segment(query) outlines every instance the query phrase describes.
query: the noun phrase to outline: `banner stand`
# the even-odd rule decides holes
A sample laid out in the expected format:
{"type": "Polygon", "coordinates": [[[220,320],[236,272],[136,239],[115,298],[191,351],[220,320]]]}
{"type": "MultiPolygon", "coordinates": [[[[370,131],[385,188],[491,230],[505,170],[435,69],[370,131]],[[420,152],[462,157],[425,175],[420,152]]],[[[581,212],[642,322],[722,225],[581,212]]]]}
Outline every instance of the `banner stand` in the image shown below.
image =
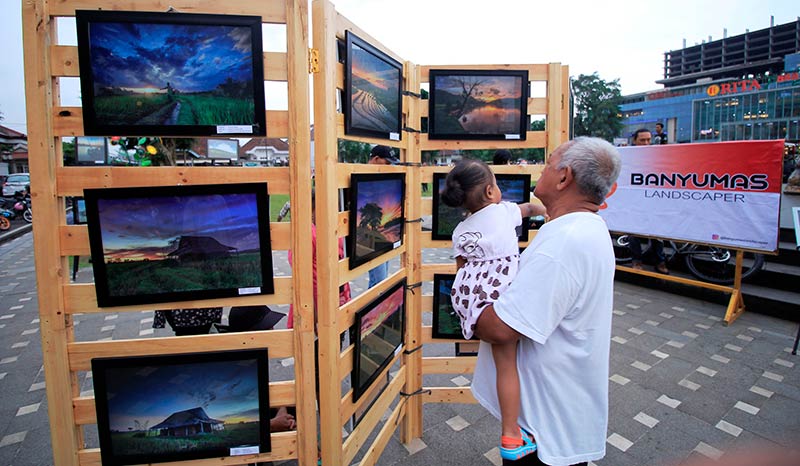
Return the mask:
{"type": "Polygon", "coordinates": [[[691,279],[642,270],[637,270],[630,267],[617,265],[616,270],[622,271],[628,273],[641,275],[691,286],[699,287],[730,294],[731,295],[724,319],[725,326],[732,324],[745,310],[745,307],[741,290],[742,268],[744,253],[742,250],[736,250],[736,258],[734,284],[731,286],[718,285],[694,279],[691,279]]]}

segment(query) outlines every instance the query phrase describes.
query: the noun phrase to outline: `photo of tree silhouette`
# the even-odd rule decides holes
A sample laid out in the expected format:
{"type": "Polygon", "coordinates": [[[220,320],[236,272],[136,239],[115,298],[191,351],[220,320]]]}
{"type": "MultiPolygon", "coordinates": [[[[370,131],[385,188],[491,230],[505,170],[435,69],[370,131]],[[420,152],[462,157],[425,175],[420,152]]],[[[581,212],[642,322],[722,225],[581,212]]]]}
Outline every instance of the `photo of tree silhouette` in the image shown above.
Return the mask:
{"type": "Polygon", "coordinates": [[[359,178],[359,175],[353,175],[353,180],[355,198],[350,207],[355,238],[354,245],[354,253],[351,259],[357,262],[367,260],[395,247],[402,239],[404,217],[403,208],[404,180],[402,176],[392,175],[360,175],[366,178],[359,178]]]}

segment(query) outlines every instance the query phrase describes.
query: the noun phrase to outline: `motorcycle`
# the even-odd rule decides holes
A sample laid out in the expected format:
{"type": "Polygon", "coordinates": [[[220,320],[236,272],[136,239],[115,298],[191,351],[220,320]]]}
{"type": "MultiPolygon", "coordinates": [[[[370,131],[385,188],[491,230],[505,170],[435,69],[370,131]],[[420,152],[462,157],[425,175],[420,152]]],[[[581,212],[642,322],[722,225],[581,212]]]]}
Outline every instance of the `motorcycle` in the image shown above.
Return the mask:
{"type": "Polygon", "coordinates": [[[27,223],[32,223],[32,211],[30,207],[30,202],[29,198],[20,192],[17,192],[12,200],[3,199],[2,205],[0,207],[0,230],[6,230],[10,228],[10,221],[15,219],[21,216],[27,223]]]}

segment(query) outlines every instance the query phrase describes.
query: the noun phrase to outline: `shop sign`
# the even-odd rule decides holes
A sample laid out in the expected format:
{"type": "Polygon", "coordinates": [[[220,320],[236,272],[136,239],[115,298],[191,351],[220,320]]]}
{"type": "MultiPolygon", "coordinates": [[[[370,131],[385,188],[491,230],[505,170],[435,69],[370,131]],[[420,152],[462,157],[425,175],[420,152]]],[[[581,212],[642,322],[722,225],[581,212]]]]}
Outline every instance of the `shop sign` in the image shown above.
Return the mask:
{"type": "Polygon", "coordinates": [[[750,91],[760,90],[761,86],[755,78],[750,80],[745,80],[720,84],[715,84],[708,86],[706,91],[708,96],[713,97],[720,95],[724,95],[750,91]]]}
{"type": "Polygon", "coordinates": [[[800,73],[796,72],[788,72],[790,73],[785,73],[778,76],[777,79],[777,83],[781,83],[785,82],[794,81],[800,79],[800,73]]]}

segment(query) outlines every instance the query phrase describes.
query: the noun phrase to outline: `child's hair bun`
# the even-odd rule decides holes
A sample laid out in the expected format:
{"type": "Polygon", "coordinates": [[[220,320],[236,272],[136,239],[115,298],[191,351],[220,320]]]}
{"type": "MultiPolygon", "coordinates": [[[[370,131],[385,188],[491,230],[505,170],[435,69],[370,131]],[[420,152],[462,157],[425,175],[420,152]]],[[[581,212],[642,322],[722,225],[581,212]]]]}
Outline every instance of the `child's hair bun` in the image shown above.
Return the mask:
{"type": "Polygon", "coordinates": [[[448,176],[445,184],[445,188],[441,194],[442,201],[447,205],[451,207],[458,207],[462,206],[465,200],[466,194],[462,188],[460,182],[453,177],[448,176]]]}

